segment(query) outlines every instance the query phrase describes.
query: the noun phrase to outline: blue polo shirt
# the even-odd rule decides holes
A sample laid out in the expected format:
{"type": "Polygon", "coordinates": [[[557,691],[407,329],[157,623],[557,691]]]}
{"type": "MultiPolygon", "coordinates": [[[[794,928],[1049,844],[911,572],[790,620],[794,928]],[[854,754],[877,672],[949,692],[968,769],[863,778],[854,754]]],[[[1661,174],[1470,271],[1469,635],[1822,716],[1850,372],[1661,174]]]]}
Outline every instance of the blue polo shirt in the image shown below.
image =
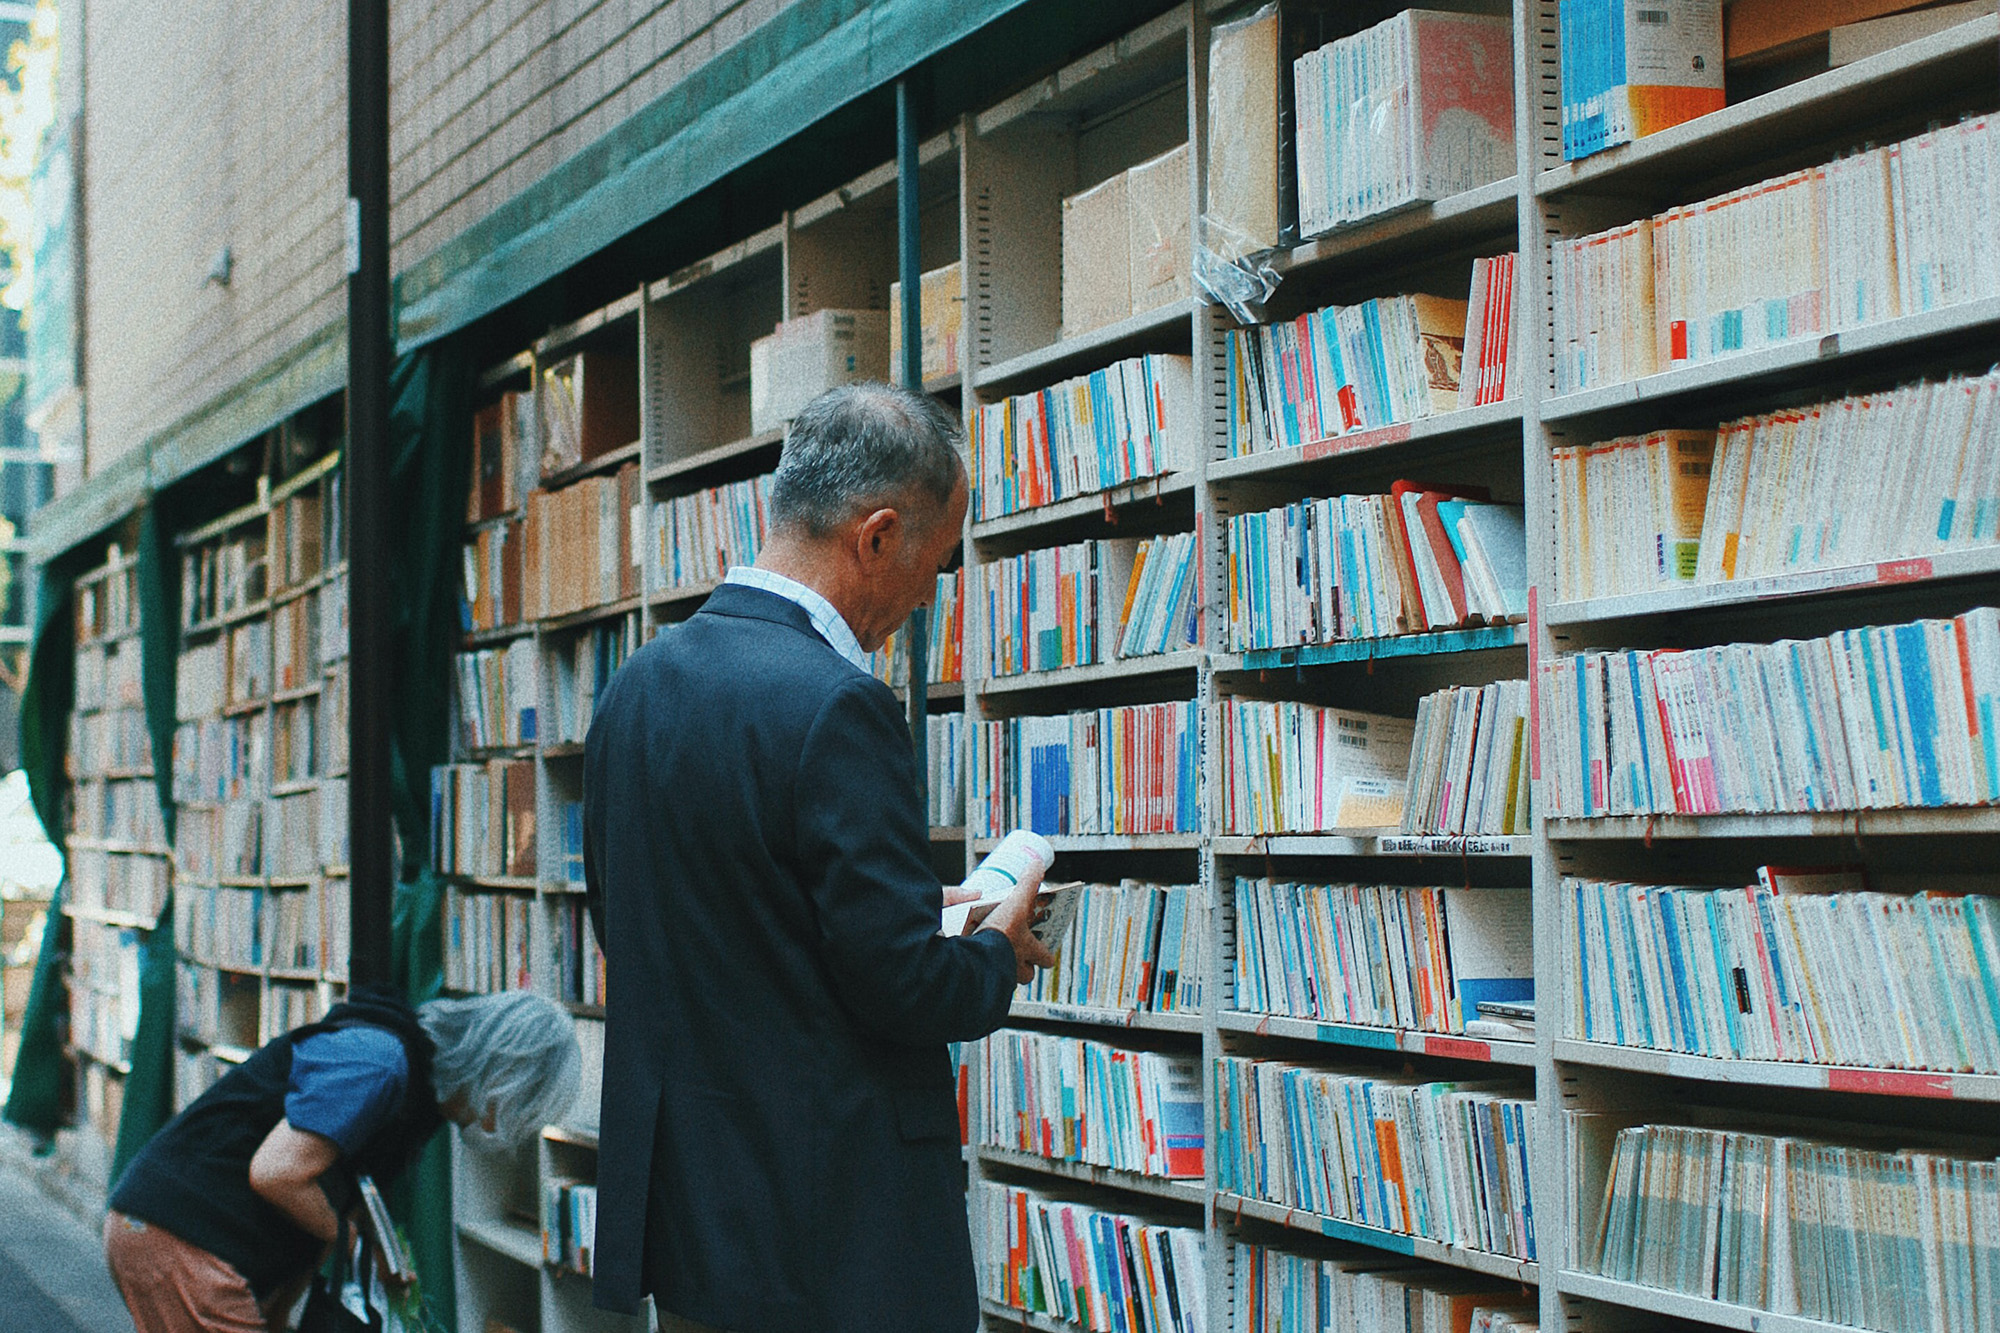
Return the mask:
{"type": "Polygon", "coordinates": [[[400,1110],[408,1081],[407,1059],[400,1040],[385,1029],[361,1025],[310,1036],[294,1045],[289,1085],[285,1100],[285,1119],[294,1129],[318,1134],[336,1143],[344,1157],[351,1155],[400,1110]]]}

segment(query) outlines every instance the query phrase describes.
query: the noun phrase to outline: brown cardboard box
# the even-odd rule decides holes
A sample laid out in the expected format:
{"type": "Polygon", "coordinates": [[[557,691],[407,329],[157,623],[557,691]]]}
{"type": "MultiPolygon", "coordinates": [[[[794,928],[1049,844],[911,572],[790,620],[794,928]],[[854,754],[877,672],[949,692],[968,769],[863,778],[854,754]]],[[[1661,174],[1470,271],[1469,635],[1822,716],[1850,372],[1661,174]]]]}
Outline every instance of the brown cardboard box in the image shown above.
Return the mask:
{"type": "Polygon", "coordinates": [[[1831,68],[1846,65],[1993,13],[1996,9],[1995,0],[1969,0],[1969,3],[1948,4],[1839,27],[1829,33],[1828,63],[1831,68]]]}
{"type": "MultiPolygon", "coordinates": [[[[920,281],[921,376],[927,381],[955,372],[960,366],[960,346],[963,329],[962,265],[957,261],[923,274],[920,281]]],[[[890,289],[888,377],[893,381],[901,382],[901,283],[894,282],[890,289]]]]}
{"type": "Polygon", "coordinates": [[[1090,189],[1062,200],[1062,337],[1072,338],[1130,316],[1134,305],[1130,252],[1130,228],[1126,175],[1119,174],[1090,189]]]}
{"type": "Polygon", "coordinates": [[[1131,169],[1126,176],[1132,297],[1129,313],[1140,314],[1189,296],[1189,238],[1191,210],[1187,145],[1182,146],[1131,169]]]}
{"type": "Polygon", "coordinates": [[[811,400],[829,388],[861,380],[886,379],[888,372],[889,315],[884,310],[824,310],[779,324],[772,334],[751,344],[751,432],[760,433],[788,422],[811,400]]]}
{"type": "Polygon", "coordinates": [[[1724,10],[1725,60],[1732,62],[1769,53],[1779,53],[1779,49],[1837,27],[1919,7],[1910,0],[1736,0],[1724,10]]]}

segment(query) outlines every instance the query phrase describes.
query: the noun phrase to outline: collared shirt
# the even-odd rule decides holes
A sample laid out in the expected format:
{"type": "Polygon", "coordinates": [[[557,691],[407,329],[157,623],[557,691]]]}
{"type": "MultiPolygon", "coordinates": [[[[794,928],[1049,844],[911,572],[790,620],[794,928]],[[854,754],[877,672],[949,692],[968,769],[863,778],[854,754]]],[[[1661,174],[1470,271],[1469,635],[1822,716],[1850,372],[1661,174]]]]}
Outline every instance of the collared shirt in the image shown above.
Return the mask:
{"type": "Polygon", "coordinates": [[[870,655],[864,652],[849,625],[832,604],[810,587],[770,570],[740,565],[728,568],[725,582],[753,587],[774,594],[798,605],[806,612],[813,627],[840,654],[862,672],[872,674],[870,655]]]}

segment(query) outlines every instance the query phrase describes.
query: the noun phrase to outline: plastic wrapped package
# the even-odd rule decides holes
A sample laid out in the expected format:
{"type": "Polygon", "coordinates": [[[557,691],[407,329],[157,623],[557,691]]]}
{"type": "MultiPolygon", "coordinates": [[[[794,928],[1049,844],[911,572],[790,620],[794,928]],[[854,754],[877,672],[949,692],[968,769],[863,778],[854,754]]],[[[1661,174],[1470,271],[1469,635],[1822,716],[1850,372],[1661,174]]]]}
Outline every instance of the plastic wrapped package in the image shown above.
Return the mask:
{"type": "Polygon", "coordinates": [[[1281,188],[1280,120],[1282,97],[1281,26],[1278,5],[1267,4],[1245,19],[1217,25],[1211,34],[1207,122],[1209,172],[1194,267],[1195,279],[1207,300],[1228,307],[1242,323],[1256,322],[1255,307],[1271,297],[1279,276],[1257,257],[1278,247],[1284,239],[1281,188]]]}

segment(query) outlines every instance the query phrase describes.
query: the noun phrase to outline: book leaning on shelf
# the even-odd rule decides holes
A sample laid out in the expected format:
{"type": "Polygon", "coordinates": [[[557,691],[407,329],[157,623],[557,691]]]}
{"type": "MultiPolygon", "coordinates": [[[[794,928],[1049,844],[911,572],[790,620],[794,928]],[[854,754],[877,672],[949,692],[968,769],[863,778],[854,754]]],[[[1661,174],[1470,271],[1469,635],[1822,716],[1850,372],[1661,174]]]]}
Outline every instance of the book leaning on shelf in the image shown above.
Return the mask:
{"type": "Polygon", "coordinates": [[[1234,1255],[1234,1333],[1292,1333],[1296,1330],[1339,1330],[1343,1333],[1406,1333],[1412,1329],[1437,1330],[1441,1333],[1534,1333],[1538,1329],[1536,1304],[1518,1285],[1507,1285],[1485,1277],[1426,1266],[1388,1254],[1358,1251],[1334,1258],[1307,1257],[1256,1245],[1238,1245],[1234,1255]]]}
{"type": "Polygon", "coordinates": [[[650,527],[658,585],[651,591],[664,591],[719,582],[731,566],[754,564],[767,534],[767,514],[771,475],[765,475],[656,502],[652,507],[650,527]]]}
{"type": "Polygon", "coordinates": [[[1508,1096],[1494,1085],[1424,1082],[1410,1076],[1336,1072],[1280,1062],[1227,1057],[1216,1061],[1219,1189],[1354,1224],[1526,1260],[1536,1259],[1530,1162],[1536,1112],[1532,1095],[1508,1096]]]}
{"type": "Polygon", "coordinates": [[[1526,835],[1532,831],[1528,681],[1511,679],[1481,686],[1449,687],[1419,700],[1401,829],[1409,834],[1489,836],[1526,835]]]}
{"type": "Polygon", "coordinates": [[[1658,886],[1567,878],[1562,882],[1565,1025],[1576,1039],[1717,1057],[2000,1074],[2000,1011],[1990,989],[2000,975],[2000,898],[1943,891],[1904,894],[1870,891],[1860,870],[1801,870],[1764,866],[1754,886],[1721,888],[1658,886]]]}
{"type": "Polygon", "coordinates": [[[1502,889],[1300,884],[1240,877],[1236,881],[1236,1008],[1245,1011],[1401,1030],[1462,1034],[1482,1001],[1533,1001],[1534,989],[1529,891],[1523,888],[1502,889]]]}
{"type": "Polygon", "coordinates": [[[1403,820],[1414,725],[1409,720],[1293,702],[1266,702],[1229,696],[1220,702],[1224,832],[1240,835],[1323,832],[1332,830],[1396,828],[1403,820]]]}
{"type": "Polygon", "coordinates": [[[1959,376],[1729,421],[1715,431],[1663,431],[1553,450],[1559,548],[1569,554],[1556,568],[1557,597],[1564,600],[1626,594],[1685,584],[1706,585],[1919,557],[2000,542],[2000,373],[1999,369],[1976,376],[1959,376]]]}
{"type": "Polygon", "coordinates": [[[529,493],[522,539],[522,619],[533,620],[562,616],[638,595],[642,551],[636,546],[642,491],[637,463],[626,463],[612,476],[589,477],[553,492],[538,489],[529,493]]]}
{"type": "Polygon", "coordinates": [[[536,786],[534,761],[525,759],[439,766],[431,770],[432,865],[440,874],[490,878],[532,878],[536,873],[536,786]]]}
{"type": "Polygon", "coordinates": [[[1190,357],[1150,353],[1033,393],[982,406],[970,432],[973,519],[986,520],[1190,467],[1194,458],[1196,425],[1190,357]]]}
{"type": "Polygon", "coordinates": [[[1197,641],[1198,579],[1193,568],[1194,538],[1191,532],[1152,539],[1102,539],[1033,551],[981,565],[979,605],[986,630],[987,674],[996,677],[1092,664],[1190,646],[1197,641]]]}
{"type": "Polygon", "coordinates": [[[980,1113],[974,1118],[978,1140],[982,1145],[1164,1178],[1200,1178],[1204,1170],[1204,1136],[1200,1066],[1197,1058],[1123,1049],[1095,1041],[1003,1028],[981,1042],[980,1113]]]}
{"type": "Polygon", "coordinates": [[[1198,712],[1194,701],[1091,710],[1062,716],[1014,718],[974,724],[968,736],[973,747],[967,823],[973,836],[1001,837],[1019,827],[1045,834],[1127,834],[1193,832],[1199,829],[1198,712]]]}
{"type": "Polygon", "coordinates": [[[1415,204],[1439,200],[1511,175],[1514,168],[1513,64],[1508,20],[1502,17],[1411,9],[1297,58],[1293,63],[1300,232],[1305,237],[1415,204]]]}
{"type": "Polygon", "coordinates": [[[1118,1330],[1122,1333],[1205,1333],[1205,1235],[1199,1227],[1157,1225],[1131,1215],[1109,1212],[1019,1187],[983,1181],[972,1186],[969,1201],[976,1235],[985,1239],[977,1254],[980,1290],[984,1299],[1024,1312],[1043,1315],[1089,1330],[1118,1330]]]}
{"type": "Polygon", "coordinates": [[[1883,148],[1872,149],[1594,234],[1551,243],[1556,390],[1566,393],[2000,295],[2000,239],[1990,221],[2000,210],[2000,120],[1981,115],[1883,148]]]}
{"type": "Polygon", "coordinates": [[[1119,884],[1084,885],[1070,929],[1052,951],[1057,961],[1016,991],[1017,998],[1036,1002],[1132,1012],[1196,1012],[1201,1004],[1201,944],[1206,926],[1197,885],[1160,885],[1127,878],[1119,884]]]}
{"type": "Polygon", "coordinates": [[[1233,516],[1227,526],[1230,647],[1236,651],[1382,637],[1518,619],[1525,616],[1527,599],[1526,540],[1521,506],[1491,503],[1483,489],[1398,481],[1391,495],[1351,495],[1303,501],[1274,510],[1233,516]]]}
{"type": "Polygon", "coordinates": [[[2000,801],[2000,754],[1990,744],[2000,693],[2000,611],[1984,606],[1957,617],[1843,631],[1821,638],[1694,649],[1587,653],[1542,663],[1538,678],[1544,774],[1542,793],[1552,817],[1652,814],[1769,813],[1958,806],[2000,801]]]}
{"type": "MultiPolygon", "coordinates": [[[[1576,1240],[1583,1266],[1609,1278],[1745,1307],[1889,1333],[1992,1329],[2000,1301],[2000,1167],[1986,1153],[1885,1147],[1873,1132],[1850,1143],[1816,1135],[1782,1136],[1668,1124],[1645,1124],[1617,1130],[1596,1226],[1579,1216],[1576,1240]]],[[[1572,1155],[1589,1132],[1591,1118],[1572,1114],[1572,1155]]]]}

